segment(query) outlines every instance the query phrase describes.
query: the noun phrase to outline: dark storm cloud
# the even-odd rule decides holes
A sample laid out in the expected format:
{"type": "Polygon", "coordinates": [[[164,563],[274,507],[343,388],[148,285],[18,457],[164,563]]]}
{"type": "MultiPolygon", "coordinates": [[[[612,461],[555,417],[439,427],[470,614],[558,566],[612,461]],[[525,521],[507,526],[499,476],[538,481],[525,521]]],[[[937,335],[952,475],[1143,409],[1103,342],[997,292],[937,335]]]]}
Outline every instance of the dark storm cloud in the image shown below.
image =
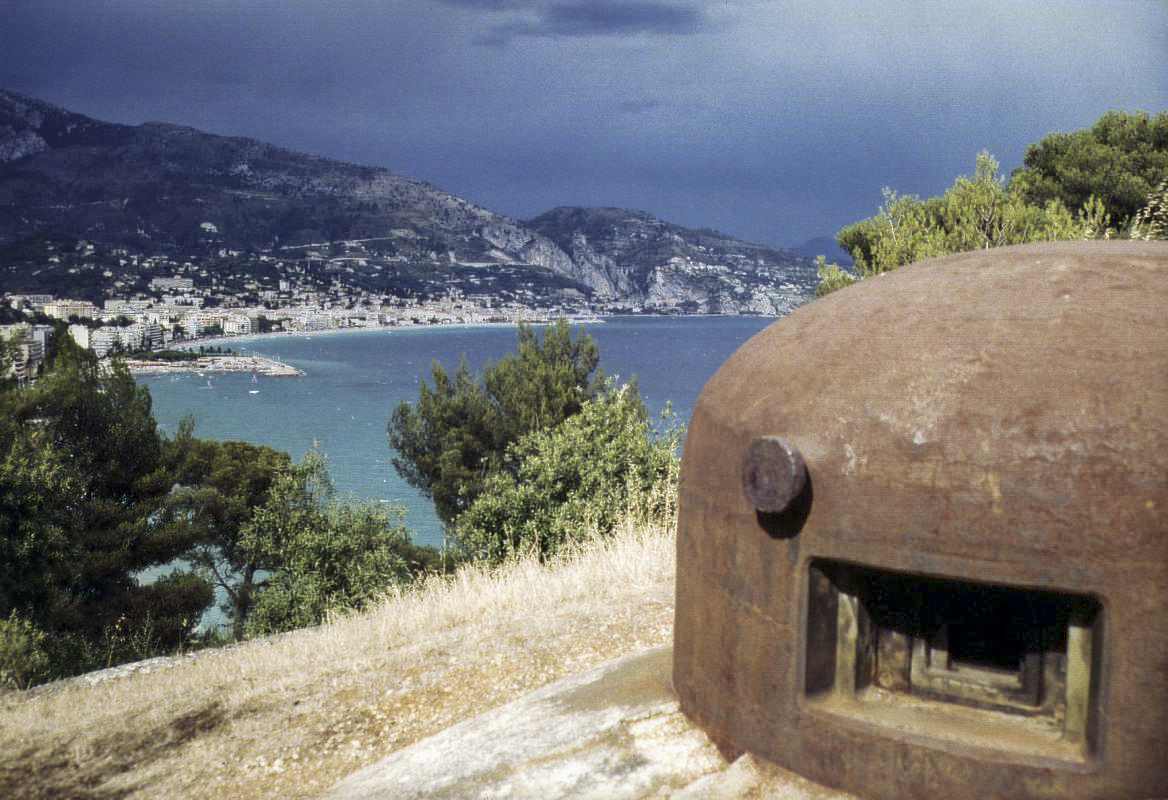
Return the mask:
{"type": "Polygon", "coordinates": [[[488,10],[523,10],[526,18],[495,25],[485,34],[475,39],[478,44],[502,45],[517,37],[587,37],[640,35],[691,35],[703,31],[710,21],[701,9],[686,3],[655,2],[651,0],[568,0],[564,2],[519,2],[515,0],[498,0],[484,4],[471,3],[464,0],[446,0],[449,4],[488,10]]]}
{"type": "Polygon", "coordinates": [[[225,134],[252,136],[301,151],[397,170],[514,217],[530,218],[556,205],[611,205],[641,208],[682,225],[714,227],[752,241],[792,245],[875,213],[883,185],[903,193],[936,194],[972,170],[978,150],[991,150],[1007,172],[1020,163],[1025,146],[1051,131],[1082,129],[1110,109],[1160,111],[1168,109],[1168,7],[1143,0],[1115,0],[1108,4],[1028,0],[858,3],[835,0],[330,0],[0,0],[0,84],[101,119],[131,124],[157,119],[225,134]]]}
{"type": "Polygon", "coordinates": [[[536,32],[544,35],[567,36],[584,36],[641,33],[676,34],[692,34],[700,31],[706,18],[698,9],[685,5],[656,2],[622,2],[618,0],[578,0],[574,2],[555,3],[547,8],[536,32]]]}

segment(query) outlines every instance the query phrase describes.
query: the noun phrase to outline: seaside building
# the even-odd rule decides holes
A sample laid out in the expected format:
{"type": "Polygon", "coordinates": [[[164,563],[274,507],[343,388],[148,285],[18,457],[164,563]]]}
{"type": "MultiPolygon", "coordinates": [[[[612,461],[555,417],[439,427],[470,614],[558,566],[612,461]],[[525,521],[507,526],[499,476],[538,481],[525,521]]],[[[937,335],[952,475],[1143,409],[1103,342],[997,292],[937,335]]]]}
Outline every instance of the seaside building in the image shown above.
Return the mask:
{"type": "Polygon", "coordinates": [[[223,318],[221,325],[225,335],[247,335],[252,333],[253,329],[253,324],[251,319],[247,315],[239,314],[233,314],[223,318]]]}
{"type": "Polygon", "coordinates": [[[178,322],[187,338],[195,338],[201,335],[203,328],[199,315],[195,314],[188,314],[181,318],[178,322]]]}
{"type": "Polygon", "coordinates": [[[85,318],[97,318],[100,314],[99,310],[91,302],[62,299],[48,302],[43,305],[43,313],[52,318],[67,321],[70,317],[85,318]]]}
{"type": "Polygon", "coordinates": [[[86,325],[70,325],[69,334],[79,346],[93,351],[99,358],[104,357],[114,350],[132,351],[144,349],[160,349],[164,343],[164,335],[162,326],[156,323],[138,322],[125,327],[107,326],[90,330],[86,325]]]}

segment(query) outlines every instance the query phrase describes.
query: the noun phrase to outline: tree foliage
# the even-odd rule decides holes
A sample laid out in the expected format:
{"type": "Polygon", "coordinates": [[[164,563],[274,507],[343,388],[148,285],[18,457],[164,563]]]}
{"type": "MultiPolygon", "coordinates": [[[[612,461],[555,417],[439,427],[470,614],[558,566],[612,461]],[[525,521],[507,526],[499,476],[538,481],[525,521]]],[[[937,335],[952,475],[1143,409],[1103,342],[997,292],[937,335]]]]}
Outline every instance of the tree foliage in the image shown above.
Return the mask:
{"type": "Polygon", "coordinates": [[[418,572],[435,569],[439,559],[435,549],[412,545],[407,531],[397,521],[402,511],[338,501],[323,455],[313,450],[298,465],[285,453],[243,441],[202,441],[193,436],[193,420],[184,420],[174,441],[173,473],[176,483],[164,505],[168,523],[188,529],[196,542],[184,559],[226,597],[220,607],[231,624],[234,638],[318,624],[329,609],[355,607],[418,572]]]}
{"type": "Polygon", "coordinates": [[[419,565],[418,552],[428,549],[411,545],[408,531],[390,513],[371,504],[338,503],[322,454],[310,451],[301,464],[282,469],[275,477],[265,503],[254,510],[241,532],[239,547],[269,572],[259,585],[245,625],[249,634],[265,634],[319,624],[330,610],[358,609],[387,591],[392,584],[408,582],[419,565]]]}
{"type": "Polygon", "coordinates": [[[849,285],[857,281],[856,275],[842,268],[836,264],[827,264],[825,256],[819,255],[816,262],[818,282],[816,289],[816,296],[820,297],[849,285]]]}
{"type": "Polygon", "coordinates": [[[171,574],[147,586],[139,582],[138,574],[174,561],[193,544],[186,534],[161,523],[158,513],[171,486],[164,455],[165,444],[153,421],[149,392],[136,385],[124,366],[116,361],[106,371],[93,356],[60,336],[44,375],[30,388],[7,387],[0,394],[0,524],[0,619],[16,615],[46,635],[56,671],[81,669],[112,658],[129,631],[145,632],[162,647],[176,647],[189,637],[212,598],[209,585],[191,574],[171,574]]]}
{"type": "Polygon", "coordinates": [[[840,246],[852,254],[857,270],[866,277],[921,260],[947,254],[1021,243],[1081,237],[1084,229],[1083,221],[1072,216],[1058,200],[1052,200],[1042,207],[1028,204],[1021,195],[1008,189],[997,172],[998,164],[992,156],[984,152],[977,157],[973,178],[961,176],[942,196],[922,200],[915,196],[899,195],[891,189],[885,189],[883,203],[877,215],[841,230],[837,237],[840,246]]]}
{"type": "Polygon", "coordinates": [[[1168,112],[1158,114],[1109,112],[1090,128],[1070,133],[1053,133],[1027,148],[1024,158],[1024,166],[1014,171],[1011,177],[1011,187],[1029,204],[1042,205],[1056,199],[1076,214],[1085,211],[1092,196],[1102,203],[1103,210],[1121,231],[1125,229],[1161,181],[1168,177],[1168,112]]]}
{"type": "Polygon", "coordinates": [[[0,382],[0,685],[16,686],[171,651],[193,642],[194,632],[217,587],[224,592],[226,612],[237,636],[317,623],[329,609],[358,606],[416,572],[436,568],[438,553],[412,545],[406,532],[388,510],[338,501],[319,453],[296,465],[285,453],[243,442],[212,442],[195,438],[191,419],[184,421],[174,439],[160,435],[152,415],[150,395],[117,359],[105,366],[58,330],[46,372],[30,387],[0,382]]]}
{"type": "Polygon", "coordinates": [[[254,510],[266,504],[277,478],[292,470],[292,461],[287,453],[241,441],[215,441],[198,439],[193,436],[194,422],[189,418],[182,421],[171,450],[174,487],[166,500],[165,513],[174,526],[187,526],[194,543],[185,559],[226,597],[221,609],[231,624],[235,639],[243,636],[258,575],[266,566],[255,549],[245,548],[242,538],[244,528],[250,523],[254,510]]]}
{"type": "Polygon", "coordinates": [[[1014,171],[1008,184],[997,173],[997,162],[985,151],[978,156],[973,178],[960,177],[943,196],[923,200],[884,189],[884,202],[876,215],[840,230],[837,243],[854,257],[857,275],[830,264],[820,263],[818,296],[858,280],[923,259],[952,253],[1039,241],[1112,237],[1159,238],[1165,234],[1168,201],[1164,188],[1168,173],[1168,112],[1155,115],[1111,112],[1089,129],[1069,134],[1053,133],[1026,150],[1025,166],[1014,171]]]}
{"type": "Polygon", "coordinates": [[[681,433],[676,427],[654,432],[634,384],[611,389],[584,403],[582,409],[556,426],[528,432],[509,448],[507,456],[516,466],[514,471],[499,470],[488,477],[483,494],[457,519],[454,528],[458,547],[469,557],[497,561],[531,548],[542,554],[553,553],[566,542],[584,537],[609,534],[620,520],[631,517],[641,521],[660,520],[674,500],[676,476],[676,449],[681,433]]]}
{"type": "Polygon", "coordinates": [[[554,426],[581,410],[586,402],[595,397],[602,380],[596,344],[582,331],[574,340],[566,321],[561,319],[546,328],[542,340],[531,325],[520,323],[518,351],[486,366],[481,375],[472,374],[464,359],[451,377],[439,363],[431,367],[432,386],[422,383],[417,403],[402,402],[394,410],[388,426],[389,443],[396,453],[391,462],[403,479],[433,501],[438,517],[449,525],[481,495],[488,475],[503,469],[514,469],[514,463],[507,458],[507,448],[526,433],[554,426]]]}

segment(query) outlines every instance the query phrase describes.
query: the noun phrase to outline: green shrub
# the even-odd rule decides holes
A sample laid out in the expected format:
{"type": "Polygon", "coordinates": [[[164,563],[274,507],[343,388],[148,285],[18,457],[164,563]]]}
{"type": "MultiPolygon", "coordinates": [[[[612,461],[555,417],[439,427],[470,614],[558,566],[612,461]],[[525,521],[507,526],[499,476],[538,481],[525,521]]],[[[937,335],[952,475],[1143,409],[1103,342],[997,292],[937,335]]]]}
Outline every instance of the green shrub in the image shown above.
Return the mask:
{"type": "Polygon", "coordinates": [[[51,664],[50,656],[46,650],[46,634],[29,621],[18,616],[14,612],[6,619],[0,619],[0,690],[25,689],[48,678],[51,664]]]}
{"type": "Polygon", "coordinates": [[[294,465],[275,479],[266,504],[256,509],[242,530],[241,546],[254,553],[271,573],[259,586],[245,624],[248,635],[262,635],[319,624],[332,610],[357,609],[389,590],[393,584],[411,580],[411,559],[417,558],[420,549],[410,543],[408,531],[390,513],[372,504],[338,503],[321,454],[313,451],[306,456],[302,465],[294,465]]]}
{"type": "Polygon", "coordinates": [[[423,382],[417,403],[402,402],[395,408],[387,429],[390,445],[395,452],[391,462],[403,480],[433,501],[437,517],[449,525],[474,502],[483,491],[488,475],[507,466],[506,450],[524,434],[554,426],[578,412],[584,402],[594,397],[602,384],[596,343],[582,330],[575,337],[563,317],[544,329],[542,339],[532,325],[520,322],[518,351],[486,366],[480,373],[472,374],[464,358],[452,376],[437,362],[432,367],[433,389],[423,382]]]}
{"type": "Polygon", "coordinates": [[[1146,205],[1134,215],[1129,230],[1129,238],[1141,240],[1168,240],[1168,178],[1166,178],[1148,195],[1146,205]]]}
{"type": "Polygon", "coordinates": [[[827,264],[824,256],[817,257],[817,276],[819,280],[816,290],[816,296],[819,297],[847,286],[857,281],[857,277],[836,264],[827,264]]]}
{"type": "Polygon", "coordinates": [[[456,543],[467,556],[498,562],[518,552],[534,550],[546,556],[574,539],[609,534],[620,521],[630,519],[640,522],[659,521],[672,515],[676,491],[678,427],[654,432],[641,399],[633,386],[621,386],[585,403],[580,412],[554,427],[527,434],[508,450],[508,460],[517,464],[515,471],[500,471],[489,476],[483,493],[454,523],[456,543]]]}

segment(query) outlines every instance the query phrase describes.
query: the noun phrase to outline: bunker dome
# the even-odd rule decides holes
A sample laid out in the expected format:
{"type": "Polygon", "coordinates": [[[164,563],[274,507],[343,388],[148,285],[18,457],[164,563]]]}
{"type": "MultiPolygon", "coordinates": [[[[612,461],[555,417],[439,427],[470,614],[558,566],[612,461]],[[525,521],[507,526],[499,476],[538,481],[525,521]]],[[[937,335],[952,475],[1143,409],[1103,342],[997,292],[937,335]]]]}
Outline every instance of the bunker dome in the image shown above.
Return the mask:
{"type": "Polygon", "coordinates": [[[824,784],[873,798],[1097,797],[1110,800],[1168,795],[1168,244],[1134,242],[1082,242],[1020,246],[940,258],[899,269],[819,299],[757,334],[724,364],[701,393],[687,437],[681,469],[674,682],[683,709],[728,750],[751,752],[824,784]]]}

